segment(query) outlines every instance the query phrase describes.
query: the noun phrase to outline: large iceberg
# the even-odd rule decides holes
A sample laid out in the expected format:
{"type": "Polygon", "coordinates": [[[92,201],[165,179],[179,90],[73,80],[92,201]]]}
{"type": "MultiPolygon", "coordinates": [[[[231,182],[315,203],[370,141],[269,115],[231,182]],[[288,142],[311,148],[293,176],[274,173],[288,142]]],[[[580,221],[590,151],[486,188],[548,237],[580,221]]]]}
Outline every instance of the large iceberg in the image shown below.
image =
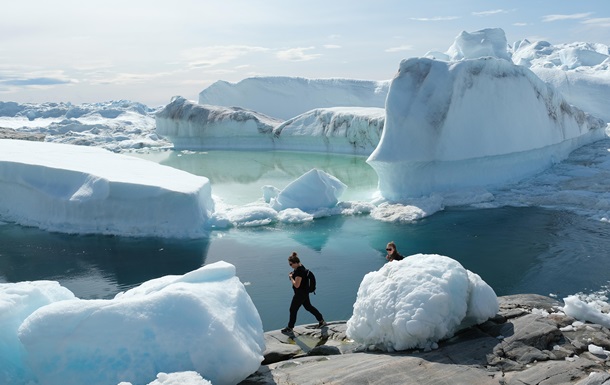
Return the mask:
{"type": "Polygon", "coordinates": [[[156,114],[157,133],[167,137],[173,142],[176,149],[248,149],[272,147],[272,129],[282,122],[278,119],[272,118],[259,113],[238,107],[224,107],[209,105],[200,105],[178,96],[173,98],[171,102],[156,114]]]}
{"type": "Polygon", "coordinates": [[[383,108],[388,89],[389,81],[376,81],[349,79],[310,79],[299,77],[254,77],[245,79],[237,83],[231,83],[224,81],[217,81],[199,93],[199,103],[229,107],[238,106],[259,112],[267,115],[286,120],[316,108],[335,107],[374,107],[383,108]]]}
{"type": "Polygon", "coordinates": [[[214,384],[236,384],[258,369],[263,358],[264,342],[261,319],[244,286],[235,275],[235,266],[221,261],[180,276],[166,276],[146,282],[109,300],[88,300],[72,299],[61,292],[45,302],[52,302],[33,310],[18,328],[6,327],[21,322],[24,304],[12,299],[19,290],[31,293],[28,300],[35,305],[44,302],[37,290],[40,285],[10,284],[0,285],[0,303],[2,307],[2,340],[11,339],[10,349],[2,349],[1,364],[8,358],[9,365],[0,367],[0,376],[4,375],[6,384],[21,385],[31,381],[40,385],[96,385],[117,384],[122,381],[138,384],[147,383],[160,373],[195,371],[214,384]],[[16,346],[17,335],[21,344],[16,346]]]}
{"type": "Polygon", "coordinates": [[[214,209],[209,179],[133,157],[112,153],[102,148],[4,139],[0,141],[0,219],[49,230],[70,233],[95,233],[134,236],[152,236],[190,238],[199,237],[206,234],[206,224],[214,209]]]}
{"type": "Polygon", "coordinates": [[[308,111],[284,122],[257,112],[237,107],[228,107],[198,104],[181,97],[174,97],[170,103],[156,114],[157,134],[167,137],[174,145],[175,149],[199,150],[204,149],[227,149],[288,150],[369,155],[378,144],[384,124],[385,114],[383,108],[369,107],[345,107],[321,108],[308,111]]]}
{"type": "Polygon", "coordinates": [[[433,348],[439,340],[450,337],[461,328],[483,322],[497,313],[499,307],[496,295],[492,288],[477,275],[464,268],[460,263],[446,256],[430,254],[416,254],[399,261],[389,262],[379,270],[366,274],[359,287],[353,313],[347,324],[347,336],[367,346],[390,351],[414,348],[433,348]]]}
{"type": "Polygon", "coordinates": [[[567,103],[561,95],[526,68],[503,59],[486,57],[482,58],[451,62],[422,58],[414,58],[403,60],[391,84],[386,104],[386,122],[379,145],[367,160],[379,175],[379,191],[385,199],[401,200],[434,192],[501,184],[517,180],[543,170],[564,159],[575,148],[605,137],[604,123],[567,103]]]}

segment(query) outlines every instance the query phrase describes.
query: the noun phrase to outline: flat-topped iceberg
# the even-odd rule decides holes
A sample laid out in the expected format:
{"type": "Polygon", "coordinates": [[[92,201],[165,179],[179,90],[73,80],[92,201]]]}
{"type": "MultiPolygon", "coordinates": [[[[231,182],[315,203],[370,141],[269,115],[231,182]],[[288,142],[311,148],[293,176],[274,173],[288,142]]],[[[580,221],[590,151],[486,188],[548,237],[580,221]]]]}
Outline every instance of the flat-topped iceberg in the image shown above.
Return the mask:
{"type": "Polygon", "coordinates": [[[205,235],[207,220],[214,210],[209,179],[133,157],[113,153],[101,148],[4,139],[0,141],[0,219],[47,230],[69,233],[94,233],[133,236],[150,236],[191,238],[205,235]]]}
{"type": "Polygon", "coordinates": [[[569,153],[576,148],[604,137],[605,123],[568,104],[561,95],[526,68],[502,59],[484,58],[451,62],[422,58],[413,58],[402,61],[388,93],[385,126],[379,145],[367,160],[379,175],[379,192],[388,200],[400,200],[439,191],[451,191],[479,186],[492,186],[514,181],[541,171],[566,158],[569,153]]]}
{"type": "Polygon", "coordinates": [[[299,77],[268,76],[247,78],[237,83],[217,81],[199,93],[199,103],[229,107],[238,106],[259,112],[269,116],[284,119],[289,119],[316,108],[337,107],[374,107],[383,108],[389,85],[389,81],[377,81],[335,78],[327,79],[310,79],[299,77]]]}

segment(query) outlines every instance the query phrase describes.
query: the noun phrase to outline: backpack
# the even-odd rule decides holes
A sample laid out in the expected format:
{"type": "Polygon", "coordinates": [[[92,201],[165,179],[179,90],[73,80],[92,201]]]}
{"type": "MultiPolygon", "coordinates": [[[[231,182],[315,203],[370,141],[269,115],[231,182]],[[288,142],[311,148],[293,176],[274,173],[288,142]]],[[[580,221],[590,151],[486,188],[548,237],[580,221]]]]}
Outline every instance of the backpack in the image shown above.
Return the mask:
{"type": "Polygon", "coordinates": [[[315,293],[316,287],[316,279],[314,274],[311,270],[307,270],[308,288],[309,293],[312,293],[317,294],[315,293]]]}

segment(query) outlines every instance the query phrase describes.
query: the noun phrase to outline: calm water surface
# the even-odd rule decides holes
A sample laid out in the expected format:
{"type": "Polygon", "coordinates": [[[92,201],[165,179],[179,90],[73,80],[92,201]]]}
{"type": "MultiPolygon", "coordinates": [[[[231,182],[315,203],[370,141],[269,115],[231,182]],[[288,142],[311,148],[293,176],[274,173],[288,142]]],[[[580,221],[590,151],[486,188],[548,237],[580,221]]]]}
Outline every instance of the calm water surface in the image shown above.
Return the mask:
{"type": "MultiPolygon", "coordinates": [[[[402,254],[435,253],[449,256],[461,262],[464,267],[480,275],[500,295],[523,293],[554,294],[560,296],[598,290],[608,283],[610,239],[610,226],[569,213],[538,208],[520,208],[507,207],[496,209],[450,209],[411,224],[397,224],[375,221],[366,216],[338,216],[319,219],[307,224],[283,224],[254,228],[237,228],[214,232],[209,239],[183,240],[66,235],[8,224],[0,225],[0,281],[9,282],[46,279],[58,281],[82,298],[109,298],[146,280],[169,274],[182,274],[206,264],[222,260],[234,264],[261,316],[265,331],[286,326],[292,292],[287,276],[290,270],[286,257],[294,250],[298,252],[305,266],[315,271],[318,281],[318,290],[312,301],[329,320],[346,319],[350,317],[358,286],[366,273],[380,268],[385,262],[385,243],[394,239],[402,254]]],[[[268,184],[281,188],[314,166],[336,176],[349,186],[347,199],[365,199],[375,190],[376,176],[360,157],[283,153],[216,152],[191,154],[170,153],[141,155],[194,173],[208,176],[213,183],[213,192],[233,204],[247,203],[261,198],[260,186],[268,184]]],[[[315,322],[310,314],[301,309],[298,323],[315,322]]]]}

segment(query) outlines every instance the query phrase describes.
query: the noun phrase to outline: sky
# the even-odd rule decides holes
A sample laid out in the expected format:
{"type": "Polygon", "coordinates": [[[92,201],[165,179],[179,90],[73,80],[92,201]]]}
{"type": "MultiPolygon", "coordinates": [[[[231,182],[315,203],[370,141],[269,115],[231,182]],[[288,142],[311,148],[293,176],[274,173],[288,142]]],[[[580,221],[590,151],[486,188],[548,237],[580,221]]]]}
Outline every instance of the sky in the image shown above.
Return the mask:
{"type": "Polygon", "coordinates": [[[200,91],[219,80],[234,82],[253,76],[299,76],[309,78],[346,78],[372,80],[387,80],[392,78],[402,59],[424,55],[429,51],[446,51],[460,31],[472,32],[486,28],[503,28],[510,44],[520,39],[546,40],[554,44],[582,41],[610,44],[610,2],[603,0],[560,1],[556,0],[470,0],[466,1],[444,0],[410,1],[400,0],[310,0],[306,2],[291,2],[275,0],[177,0],[172,2],[155,0],[84,0],[22,0],[3,3],[0,37],[0,101],[33,102],[70,102],[75,104],[125,99],[140,102],[152,107],[168,104],[173,96],[179,95],[196,101],[200,91]]]}

